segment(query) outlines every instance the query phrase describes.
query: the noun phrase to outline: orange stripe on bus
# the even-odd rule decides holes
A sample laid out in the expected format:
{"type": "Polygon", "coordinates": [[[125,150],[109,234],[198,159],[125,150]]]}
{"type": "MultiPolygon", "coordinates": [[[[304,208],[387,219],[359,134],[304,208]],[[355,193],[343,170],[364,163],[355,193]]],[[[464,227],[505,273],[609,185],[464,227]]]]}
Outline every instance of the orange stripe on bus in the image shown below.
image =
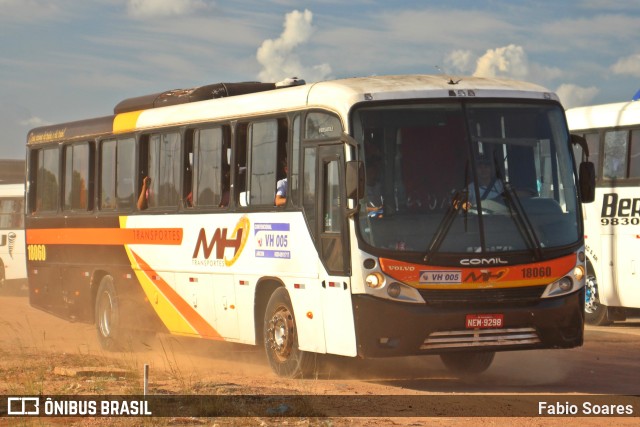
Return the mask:
{"type": "Polygon", "coordinates": [[[33,244],[102,245],[123,245],[140,244],[163,245],[181,245],[183,237],[183,228],[133,228],[129,229],[113,228],[64,228],[62,229],[30,229],[26,230],[26,244],[33,244]]]}
{"type": "Polygon", "coordinates": [[[167,283],[139,256],[133,250],[131,252],[140,268],[148,277],[155,276],[153,282],[158,289],[169,301],[176,309],[202,337],[213,339],[222,339],[221,335],[196,311],[167,283]]]}

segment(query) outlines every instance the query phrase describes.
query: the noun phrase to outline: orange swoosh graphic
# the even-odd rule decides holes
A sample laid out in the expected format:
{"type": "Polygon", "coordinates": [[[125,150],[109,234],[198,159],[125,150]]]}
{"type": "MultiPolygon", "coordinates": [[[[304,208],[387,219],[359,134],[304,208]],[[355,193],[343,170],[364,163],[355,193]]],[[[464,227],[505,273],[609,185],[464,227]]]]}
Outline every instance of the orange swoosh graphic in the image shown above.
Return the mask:
{"type": "Polygon", "coordinates": [[[139,256],[135,252],[131,251],[136,261],[144,273],[158,289],[169,301],[176,309],[202,337],[213,339],[222,339],[221,335],[196,311],[167,283],[139,256]],[[152,280],[151,276],[156,276],[156,280],[152,280]]]}
{"type": "Polygon", "coordinates": [[[183,237],[183,228],[134,228],[130,229],[112,228],[63,228],[59,229],[30,229],[26,231],[26,244],[45,244],[120,245],[142,244],[163,245],[181,245],[183,237]]]}

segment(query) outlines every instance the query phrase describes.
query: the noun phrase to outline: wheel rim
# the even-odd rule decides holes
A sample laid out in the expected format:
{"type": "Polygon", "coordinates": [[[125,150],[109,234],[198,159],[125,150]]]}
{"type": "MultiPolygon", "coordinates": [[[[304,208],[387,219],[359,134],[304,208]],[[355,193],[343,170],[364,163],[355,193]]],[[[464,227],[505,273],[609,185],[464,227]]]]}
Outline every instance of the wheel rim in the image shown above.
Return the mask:
{"type": "Polygon", "coordinates": [[[99,307],[99,328],[102,336],[107,337],[111,336],[111,326],[112,306],[111,295],[106,292],[101,295],[99,307]]]}
{"type": "Polygon", "coordinates": [[[267,330],[269,346],[273,353],[280,362],[283,362],[289,359],[293,348],[294,334],[294,322],[292,313],[285,307],[279,307],[274,313],[269,322],[269,325],[267,330]]]}
{"type": "Polygon", "coordinates": [[[591,275],[586,277],[585,302],[585,312],[592,314],[599,308],[599,302],[597,288],[597,281],[595,277],[591,275]]]}

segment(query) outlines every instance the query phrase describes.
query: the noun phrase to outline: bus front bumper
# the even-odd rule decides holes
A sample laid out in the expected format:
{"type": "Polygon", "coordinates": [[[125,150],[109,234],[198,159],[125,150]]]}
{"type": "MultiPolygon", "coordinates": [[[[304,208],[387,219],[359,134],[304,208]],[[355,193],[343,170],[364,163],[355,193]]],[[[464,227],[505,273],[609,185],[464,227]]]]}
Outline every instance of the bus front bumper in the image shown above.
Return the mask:
{"type": "Polygon", "coordinates": [[[581,290],[565,296],[539,300],[534,303],[523,306],[494,303],[477,307],[435,306],[401,303],[365,295],[353,295],[353,305],[358,342],[358,356],[366,358],[417,355],[464,351],[503,351],[528,349],[569,348],[583,345],[584,330],[584,287],[581,290]],[[502,326],[495,328],[467,328],[468,316],[486,316],[502,317],[502,326]]]}

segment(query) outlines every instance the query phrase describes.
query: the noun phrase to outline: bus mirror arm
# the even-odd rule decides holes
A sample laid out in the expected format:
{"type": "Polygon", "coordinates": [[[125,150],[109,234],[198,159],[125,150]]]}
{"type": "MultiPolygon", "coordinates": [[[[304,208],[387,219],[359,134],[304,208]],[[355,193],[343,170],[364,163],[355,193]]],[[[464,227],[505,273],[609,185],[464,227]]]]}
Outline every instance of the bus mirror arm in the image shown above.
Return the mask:
{"type": "Polygon", "coordinates": [[[356,214],[359,210],[359,205],[358,201],[364,196],[364,190],[365,186],[364,177],[364,164],[360,161],[348,161],[346,164],[346,175],[345,180],[346,196],[348,200],[354,200],[354,208],[347,209],[347,215],[350,217],[356,214]]]}
{"type": "Polygon", "coordinates": [[[571,143],[574,145],[578,145],[582,148],[583,154],[583,160],[579,166],[579,176],[578,176],[580,195],[582,203],[592,203],[595,199],[595,165],[589,161],[589,148],[586,139],[582,136],[574,134],[571,134],[571,143]]]}
{"type": "Polygon", "coordinates": [[[571,142],[574,145],[578,145],[582,148],[583,152],[586,157],[587,161],[589,157],[589,148],[587,142],[585,138],[579,135],[574,134],[570,134],[571,142]]]}
{"type": "Polygon", "coordinates": [[[364,179],[364,166],[362,161],[348,161],[346,164],[346,176],[345,180],[346,194],[347,199],[351,199],[357,201],[364,196],[364,188],[365,184],[364,179]]]}

